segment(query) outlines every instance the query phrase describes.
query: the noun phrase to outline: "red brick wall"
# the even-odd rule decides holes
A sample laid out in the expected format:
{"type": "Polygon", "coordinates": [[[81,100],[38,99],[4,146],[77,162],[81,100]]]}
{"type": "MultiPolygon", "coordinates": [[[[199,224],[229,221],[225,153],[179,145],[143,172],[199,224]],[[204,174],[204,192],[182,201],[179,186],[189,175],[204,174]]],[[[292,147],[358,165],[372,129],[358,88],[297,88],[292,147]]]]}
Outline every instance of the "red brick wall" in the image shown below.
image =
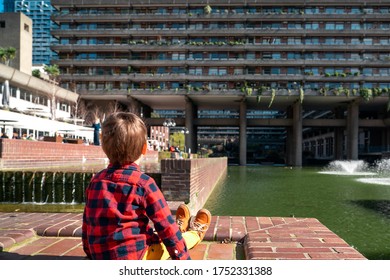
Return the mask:
{"type": "Polygon", "coordinates": [[[161,189],[166,199],[170,201],[182,201],[189,204],[191,210],[195,211],[203,206],[214,188],[220,179],[226,174],[227,168],[227,158],[201,158],[197,159],[165,159],[161,160],[161,189]]]}
{"type": "Polygon", "coordinates": [[[63,165],[68,165],[74,163],[97,161],[104,163],[106,156],[100,146],[88,146],[81,144],[74,144],[24,140],[12,139],[0,139],[0,168],[4,169],[7,168],[35,167],[37,166],[44,167],[63,165]]]}

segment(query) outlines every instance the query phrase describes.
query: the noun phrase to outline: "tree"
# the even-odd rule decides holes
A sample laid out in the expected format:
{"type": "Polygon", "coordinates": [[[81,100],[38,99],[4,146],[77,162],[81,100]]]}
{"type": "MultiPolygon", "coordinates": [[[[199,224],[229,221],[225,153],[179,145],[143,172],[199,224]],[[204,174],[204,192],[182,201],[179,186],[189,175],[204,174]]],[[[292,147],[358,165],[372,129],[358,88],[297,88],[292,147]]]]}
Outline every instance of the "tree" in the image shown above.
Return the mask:
{"type": "MultiPolygon", "coordinates": [[[[16,49],[13,47],[9,47],[7,48],[0,48],[0,60],[4,62],[5,65],[9,66],[11,60],[13,60],[16,56],[16,49]]],[[[2,103],[5,108],[9,107],[10,90],[9,85],[9,81],[7,80],[5,80],[4,84],[5,88],[3,94],[2,103]]]]}
{"type": "Polygon", "coordinates": [[[51,103],[50,105],[51,117],[53,120],[56,119],[56,106],[55,91],[55,87],[58,82],[58,76],[60,75],[60,71],[58,66],[56,65],[45,65],[44,68],[44,70],[48,75],[50,79],[53,83],[52,90],[51,103]]]}
{"type": "Polygon", "coordinates": [[[57,82],[57,78],[60,74],[60,71],[58,65],[54,65],[56,64],[52,65],[45,65],[44,67],[44,71],[48,74],[50,79],[55,82],[57,82]]]}
{"type": "Polygon", "coordinates": [[[5,65],[9,66],[11,60],[12,61],[16,56],[16,49],[13,47],[8,47],[6,48],[0,48],[0,58],[3,62],[5,65]]]}

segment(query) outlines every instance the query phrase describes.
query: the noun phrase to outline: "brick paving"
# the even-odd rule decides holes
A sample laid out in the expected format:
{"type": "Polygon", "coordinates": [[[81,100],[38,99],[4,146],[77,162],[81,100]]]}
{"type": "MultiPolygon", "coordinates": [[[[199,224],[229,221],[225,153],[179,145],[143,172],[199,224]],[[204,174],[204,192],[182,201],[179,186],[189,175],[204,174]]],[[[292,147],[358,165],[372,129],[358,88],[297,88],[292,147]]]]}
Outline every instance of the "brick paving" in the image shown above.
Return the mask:
{"type": "MultiPolygon", "coordinates": [[[[190,252],[192,258],[198,260],[257,260],[261,259],[274,260],[280,259],[287,260],[291,259],[296,260],[325,259],[329,260],[338,259],[348,260],[355,259],[366,259],[365,257],[317,220],[313,218],[254,217],[224,216],[213,216],[210,227],[203,241],[190,252]]],[[[26,260],[33,259],[38,260],[63,259],[81,260],[86,258],[81,246],[81,235],[82,213],[38,213],[0,212],[0,260],[26,260]]]]}

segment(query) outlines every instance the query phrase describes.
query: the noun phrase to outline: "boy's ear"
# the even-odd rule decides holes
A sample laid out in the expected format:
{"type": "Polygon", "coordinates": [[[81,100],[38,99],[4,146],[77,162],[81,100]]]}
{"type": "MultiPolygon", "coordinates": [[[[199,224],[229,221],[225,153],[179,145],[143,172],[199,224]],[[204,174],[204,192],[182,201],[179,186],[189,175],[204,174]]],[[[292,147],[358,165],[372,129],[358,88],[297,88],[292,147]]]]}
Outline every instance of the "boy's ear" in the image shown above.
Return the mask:
{"type": "Polygon", "coordinates": [[[145,155],[147,151],[147,145],[146,142],[143,146],[142,151],[142,155],[145,155]]]}

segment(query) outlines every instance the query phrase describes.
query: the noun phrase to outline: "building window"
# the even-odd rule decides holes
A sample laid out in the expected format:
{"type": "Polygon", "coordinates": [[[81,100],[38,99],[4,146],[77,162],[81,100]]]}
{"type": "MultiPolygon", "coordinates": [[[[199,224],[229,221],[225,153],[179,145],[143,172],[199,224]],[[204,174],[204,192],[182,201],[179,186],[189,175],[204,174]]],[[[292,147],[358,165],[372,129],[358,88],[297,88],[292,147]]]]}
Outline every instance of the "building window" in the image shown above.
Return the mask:
{"type": "Polygon", "coordinates": [[[287,54],[287,59],[290,60],[301,59],[301,53],[295,52],[290,52],[288,53],[287,54]]]}
{"type": "Polygon", "coordinates": [[[6,26],[6,25],[5,21],[0,21],[0,28],[5,28],[6,26]]]}
{"type": "Polygon", "coordinates": [[[295,67],[288,67],[287,70],[287,74],[290,75],[294,75],[299,74],[299,69],[295,67]]]}
{"type": "Polygon", "coordinates": [[[243,75],[243,69],[241,68],[235,68],[234,71],[234,75],[243,75]]]}
{"type": "Polygon", "coordinates": [[[360,23],[352,23],[351,26],[351,30],[360,30],[361,28],[361,27],[360,23]]]}
{"type": "Polygon", "coordinates": [[[272,54],[270,53],[263,53],[262,58],[263,59],[272,59],[272,54]]]}
{"type": "Polygon", "coordinates": [[[305,29],[310,30],[319,30],[319,23],[316,23],[312,22],[310,23],[306,23],[305,25],[305,29]]]}

